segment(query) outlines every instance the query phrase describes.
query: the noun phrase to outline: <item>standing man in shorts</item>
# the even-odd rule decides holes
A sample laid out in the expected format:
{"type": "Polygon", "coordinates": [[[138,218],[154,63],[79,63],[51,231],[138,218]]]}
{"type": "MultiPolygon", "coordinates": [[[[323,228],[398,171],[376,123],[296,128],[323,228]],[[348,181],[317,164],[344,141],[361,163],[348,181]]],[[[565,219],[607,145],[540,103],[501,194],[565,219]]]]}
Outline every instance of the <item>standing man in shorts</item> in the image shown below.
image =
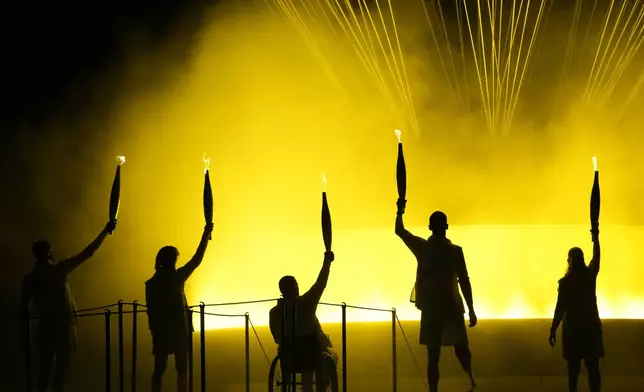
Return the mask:
{"type": "Polygon", "coordinates": [[[465,309],[459,290],[459,285],[465,299],[469,312],[469,326],[474,327],[478,322],[473,306],[472,291],[462,248],[454,244],[445,236],[448,228],[446,215],[440,211],[433,212],[429,220],[429,228],[432,234],[427,240],[417,237],[405,229],[402,218],[407,200],[398,200],[395,232],[403,241],[417,259],[416,283],[412,300],[421,312],[420,344],[426,345],[428,352],[428,367],[427,374],[430,392],[438,392],[439,370],[439,359],[442,346],[454,346],[456,355],[463,369],[468,375],[470,382],[470,391],[474,390],[477,384],[472,373],[471,358],[464,318],[465,309]]]}

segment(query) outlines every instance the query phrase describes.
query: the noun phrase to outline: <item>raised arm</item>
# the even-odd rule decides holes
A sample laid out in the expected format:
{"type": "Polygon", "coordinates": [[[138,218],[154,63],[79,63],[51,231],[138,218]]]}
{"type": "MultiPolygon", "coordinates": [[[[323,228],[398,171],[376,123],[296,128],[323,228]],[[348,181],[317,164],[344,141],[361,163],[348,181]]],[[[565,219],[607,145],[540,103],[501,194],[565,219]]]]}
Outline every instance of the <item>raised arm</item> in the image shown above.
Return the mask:
{"type": "Polygon", "coordinates": [[[310,289],[302,296],[305,300],[309,300],[313,303],[319,303],[327,284],[330,272],[330,268],[331,264],[334,260],[334,256],[333,252],[325,252],[324,257],[323,265],[316,281],[310,289]]]}
{"type": "Polygon", "coordinates": [[[108,222],[106,225],[96,238],[82,251],[78,254],[72,257],[61,261],[57,264],[67,272],[65,273],[70,273],[76,268],[91,258],[100,247],[109,233],[115,229],[115,222],[108,222]]]}
{"type": "Polygon", "coordinates": [[[177,273],[181,276],[183,280],[187,280],[195,270],[202,262],[209,243],[209,239],[213,229],[213,225],[214,224],[210,223],[205,226],[200,242],[194,255],[185,265],[177,270],[177,273]]]}
{"type": "Polygon", "coordinates": [[[600,268],[600,261],[601,257],[599,236],[598,233],[593,233],[593,255],[591,260],[589,264],[589,269],[598,275],[600,268]]]}

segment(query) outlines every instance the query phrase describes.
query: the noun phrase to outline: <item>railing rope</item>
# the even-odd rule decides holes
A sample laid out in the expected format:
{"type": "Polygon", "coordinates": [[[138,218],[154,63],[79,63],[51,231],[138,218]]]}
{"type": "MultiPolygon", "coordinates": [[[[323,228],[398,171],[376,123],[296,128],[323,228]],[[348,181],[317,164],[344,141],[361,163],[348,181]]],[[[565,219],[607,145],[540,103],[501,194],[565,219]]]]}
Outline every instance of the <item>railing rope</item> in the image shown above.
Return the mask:
{"type": "Polygon", "coordinates": [[[133,309],[132,310],[133,317],[132,324],[132,352],[131,385],[131,392],[136,392],[137,381],[137,364],[138,342],[138,302],[135,300],[132,304],[133,309]]]}
{"type": "Polygon", "coordinates": [[[106,392],[111,392],[111,313],[109,309],[105,309],[104,313],[105,321],[105,387],[106,392]]]}
{"type": "Polygon", "coordinates": [[[118,305],[118,343],[119,379],[119,392],[125,392],[124,366],[124,336],[123,313],[123,307],[124,305],[123,300],[119,300],[118,305]]]}

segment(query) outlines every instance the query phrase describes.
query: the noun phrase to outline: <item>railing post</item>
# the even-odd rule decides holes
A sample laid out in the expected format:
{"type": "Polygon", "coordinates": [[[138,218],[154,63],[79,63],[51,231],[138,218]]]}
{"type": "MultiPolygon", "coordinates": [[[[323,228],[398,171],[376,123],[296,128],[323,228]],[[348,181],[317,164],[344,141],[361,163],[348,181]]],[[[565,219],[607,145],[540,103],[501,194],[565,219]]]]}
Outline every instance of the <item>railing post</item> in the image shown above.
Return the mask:
{"type": "Polygon", "coordinates": [[[199,309],[200,307],[200,363],[201,385],[201,391],[206,392],[206,355],[205,324],[205,303],[200,302],[199,309]]]}
{"type": "Polygon", "coordinates": [[[124,392],[125,388],[124,387],[124,340],[123,315],[123,308],[124,304],[122,299],[118,301],[118,348],[119,370],[119,391],[124,392]]]}
{"type": "Polygon", "coordinates": [[[250,337],[249,333],[250,321],[249,314],[248,311],[245,315],[245,366],[246,392],[250,392],[250,337]]]}
{"type": "Polygon", "coordinates": [[[132,339],[132,349],[131,388],[131,392],[136,392],[137,368],[137,362],[138,340],[138,302],[136,299],[133,304],[132,339]]]}
{"type": "Polygon", "coordinates": [[[27,310],[25,314],[21,315],[25,319],[21,320],[23,330],[22,331],[24,342],[26,375],[26,382],[27,392],[31,392],[33,388],[32,385],[33,380],[32,365],[32,342],[31,311],[27,310]]]}
{"type": "Polygon", "coordinates": [[[293,311],[292,334],[292,340],[291,373],[291,391],[296,392],[297,375],[295,371],[296,352],[297,321],[297,303],[294,299],[293,304],[293,311]]]}
{"type": "Polygon", "coordinates": [[[341,329],[342,327],[342,388],[343,392],[346,392],[347,388],[347,344],[346,340],[347,330],[347,321],[346,316],[347,304],[343,302],[342,305],[342,324],[341,329]]]}
{"type": "Polygon", "coordinates": [[[106,309],[105,312],[105,382],[106,392],[111,392],[111,317],[111,313],[109,309],[106,309]]]}
{"type": "Polygon", "coordinates": [[[392,307],[392,358],[393,380],[393,392],[397,392],[397,355],[396,328],[396,324],[397,318],[396,313],[396,309],[392,307]]]}
{"type": "Polygon", "coordinates": [[[192,308],[188,308],[187,311],[189,315],[190,319],[190,324],[188,348],[188,386],[189,392],[194,392],[194,375],[193,340],[193,334],[191,326],[192,326],[192,319],[193,313],[192,308]]]}

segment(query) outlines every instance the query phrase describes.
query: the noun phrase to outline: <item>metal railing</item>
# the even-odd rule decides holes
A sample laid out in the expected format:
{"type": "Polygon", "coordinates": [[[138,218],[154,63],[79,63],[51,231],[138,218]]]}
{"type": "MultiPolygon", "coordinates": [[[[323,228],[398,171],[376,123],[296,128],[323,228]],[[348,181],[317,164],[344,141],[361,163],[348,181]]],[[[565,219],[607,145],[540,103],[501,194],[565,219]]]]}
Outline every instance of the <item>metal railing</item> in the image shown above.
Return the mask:
{"type": "MultiPolygon", "coordinates": [[[[138,331],[138,313],[147,313],[147,306],[136,301],[128,302],[121,300],[116,303],[108,305],[78,310],[72,313],[78,317],[90,317],[103,316],[105,323],[105,375],[105,392],[112,392],[112,316],[114,312],[110,309],[116,307],[118,326],[118,392],[125,392],[126,377],[125,372],[125,341],[124,314],[132,314],[132,346],[130,391],[137,392],[138,331]],[[132,310],[125,310],[126,305],[132,310]]],[[[244,318],[245,391],[250,392],[251,387],[250,368],[250,329],[254,332],[257,341],[269,365],[270,361],[248,312],[241,314],[220,314],[206,311],[207,307],[235,306],[271,302],[276,302],[278,298],[225,303],[206,304],[201,302],[197,305],[188,306],[185,311],[199,314],[200,340],[200,392],[205,392],[207,383],[206,350],[206,316],[244,318]]],[[[409,349],[421,379],[424,378],[395,309],[384,309],[350,305],[343,302],[338,304],[321,302],[321,305],[341,308],[341,378],[342,391],[346,392],[348,387],[347,334],[347,309],[352,309],[391,313],[391,340],[392,392],[398,392],[398,366],[397,329],[400,329],[409,349]]],[[[43,317],[30,311],[20,317],[9,319],[11,321],[20,321],[26,335],[25,359],[26,375],[25,385],[28,392],[32,392],[32,340],[31,333],[32,321],[43,317]]],[[[194,392],[194,361],[193,334],[191,333],[188,348],[188,386],[190,392],[194,392]]]]}

